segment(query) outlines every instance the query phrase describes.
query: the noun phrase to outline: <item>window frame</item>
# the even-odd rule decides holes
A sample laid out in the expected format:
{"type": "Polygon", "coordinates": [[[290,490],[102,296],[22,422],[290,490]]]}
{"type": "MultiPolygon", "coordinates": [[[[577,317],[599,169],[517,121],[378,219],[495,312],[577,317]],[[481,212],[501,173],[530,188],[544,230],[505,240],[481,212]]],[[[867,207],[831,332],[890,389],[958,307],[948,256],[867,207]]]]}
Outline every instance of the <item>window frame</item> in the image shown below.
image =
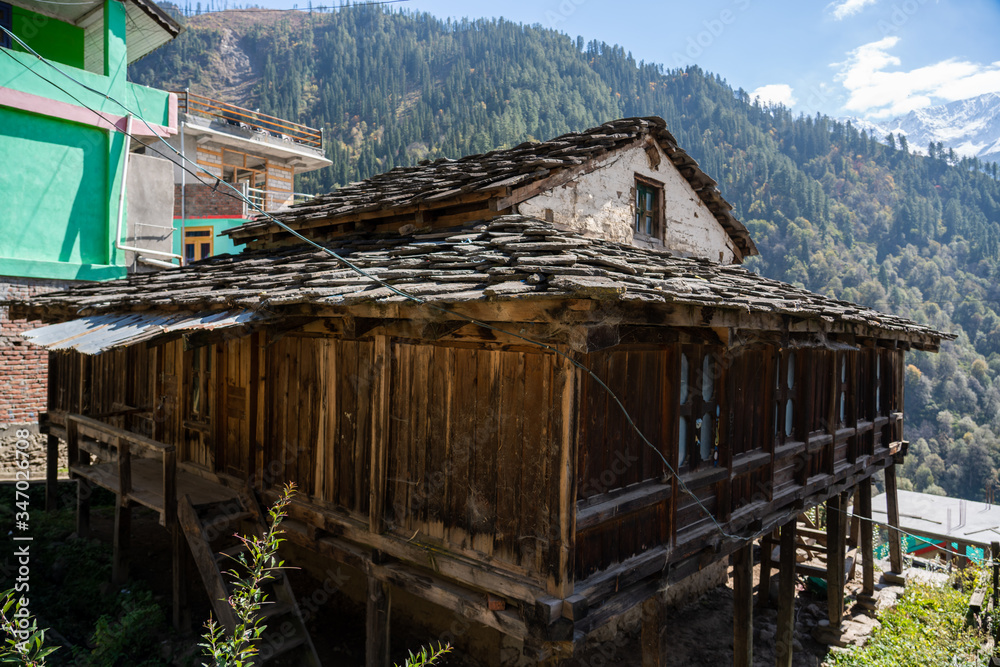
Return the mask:
{"type": "Polygon", "coordinates": [[[634,174],[634,181],[632,203],[633,215],[632,228],[635,236],[645,239],[656,239],[662,241],[664,232],[664,183],[639,174],[634,174]],[[652,225],[651,234],[640,230],[640,219],[639,197],[641,189],[652,190],[654,205],[651,216],[645,216],[652,218],[652,225]]]}
{"type": "Polygon", "coordinates": [[[679,380],[677,395],[678,417],[674,432],[677,439],[677,455],[674,459],[678,471],[688,472],[721,465],[721,396],[724,390],[722,384],[725,380],[720,361],[722,350],[718,346],[690,344],[680,345],[676,375],[679,380]],[[697,423],[697,419],[703,419],[706,415],[712,420],[709,451],[707,458],[701,451],[701,438],[702,428],[697,423]],[[705,366],[706,360],[709,364],[708,370],[712,375],[712,394],[707,399],[704,395],[705,366]],[[687,397],[681,394],[685,358],[688,366],[687,397]],[[682,444],[686,455],[681,457],[682,444]]]}
{"type": "MultiPolygon", "coordinates": [[[[2,26],[13,34],[13,6],[4,2],[0,2],[0,26],[2,26]]],[[[12,41],[10,37],[6,32],[0,35],[0,48],[12,49],[12,41]]]]}
{"type": "Polygon", "coordinates": [[[183,249],[183,254],[186,262],[198,261],[214,255],[214,235],[215,229],[211,226],[187,226],[184,228],[183,249]],[[198,256],[197,249],[203,250],[206,244],[208,247],[208,253],[202,256],[198,256]],[[188,257],[188,246],[190,242],[192,249],[192,256],[188,257]],[[204,235],[203,232],[207,232],[207,243],[204,235]]]}

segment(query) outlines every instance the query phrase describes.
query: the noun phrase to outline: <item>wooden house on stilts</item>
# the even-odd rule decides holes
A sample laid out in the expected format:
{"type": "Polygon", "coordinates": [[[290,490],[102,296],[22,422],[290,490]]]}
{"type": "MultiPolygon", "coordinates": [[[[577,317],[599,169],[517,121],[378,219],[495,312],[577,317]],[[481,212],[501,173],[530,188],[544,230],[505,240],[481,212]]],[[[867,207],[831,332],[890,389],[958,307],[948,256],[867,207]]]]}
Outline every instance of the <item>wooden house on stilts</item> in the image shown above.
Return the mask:
{"type": "MultiPolygon", "coordinates": [[[[738,264],[757,249],[711,180],[676,143],[659,118],[631,118],[508,150],[399,168],[294,207],[274,220],[262,217],[225,232],[247,249],[148,275],[80,287],[12,305],[13,314],[51,323],[26,335],[51,351],[47,427],[54,481],[56,437],[68,439],[73,477],[117,492],[116,576],[125,576],[130,504],[157,509],[175,537],[175,577],[184,577],[185,550],[190,550],[212,598],[223,596],[211,538],[225,522],[253,520],[257,498],[268,503],[288,480],[301,489],[290,508],[288,539],[299,548],[357,568],[367,576],[367,665],[387,666],[391,592],[401,590],[517,640],[531,659],[557,661],[571,657],[591,631],[643,604],[645,664],[660,664],[659,591],[733,555],[736,599],[736,665],[750,665],[752,541],[780,529],[782,543],[793,544],[796,517],[808,507],[829,503],[831,616],[839,623],[844,528],[838,510],[854,490],[863,513],[874,473],[885,469],[889,490],[894,489],[894,465],[905,453],[902,407],[905,350],[936,350],[948,334],[750,273],[738,264]],[[306,245],[288,229],[323,246],[306,245]]],[[[782,557],[778,663],[790,665],[794,562],[782,557]]],[[[85,525],[87,508],[82,494],[78,520],[85,525]]]]}

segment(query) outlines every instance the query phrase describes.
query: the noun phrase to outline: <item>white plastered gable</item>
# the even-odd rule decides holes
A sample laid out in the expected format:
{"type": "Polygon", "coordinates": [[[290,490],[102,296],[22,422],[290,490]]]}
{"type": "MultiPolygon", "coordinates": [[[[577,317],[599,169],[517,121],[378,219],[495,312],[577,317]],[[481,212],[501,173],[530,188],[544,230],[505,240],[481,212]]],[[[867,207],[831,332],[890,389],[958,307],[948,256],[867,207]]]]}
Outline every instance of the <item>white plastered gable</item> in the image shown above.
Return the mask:
{"type": "Polygon", "coordinates": [[[646,247],[663,247],[682,255],[703,257],[722,263],[735,263],[739,255],[733,240],[658,145],[651,141],[647,144],[633,146],[604,157],[588,172],[565,184],[543,192],[520,203],[517,212],[550,221],[586,235],[646,247]],[[664,220],[663,238],[655,239],[634,233],[636,175],[661,184],[663,188],[664,220]]]}

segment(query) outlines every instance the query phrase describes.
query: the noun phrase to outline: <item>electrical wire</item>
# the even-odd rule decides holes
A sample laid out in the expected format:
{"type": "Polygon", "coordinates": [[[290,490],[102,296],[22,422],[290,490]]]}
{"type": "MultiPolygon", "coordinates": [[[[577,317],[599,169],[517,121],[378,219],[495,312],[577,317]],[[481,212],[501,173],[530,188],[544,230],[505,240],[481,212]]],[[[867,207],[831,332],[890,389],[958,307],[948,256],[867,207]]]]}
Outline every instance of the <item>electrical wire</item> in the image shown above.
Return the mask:
{"type": "MultiPolygon", "coordinates": [[[[329,255],[359,275],[403,298],[443,314],[452,316],[488,330],[510,336],[555,354],[583,372],[599,385],[612,399],[625,418],[629,426],[649,448],[657,454],[670,477],[676,481],[680,490],[690,497],[723,536],[734,541],[749,542],[756,538],[728,532],[697,495],[687,485],[657,446],[651,442],[638,426],[620,398],[610,387],[587,366],[556,347],[512,331],[506,330],[483,321],[428,301],[398,288],[370,273],[336,252],[301,234],[265,210],[233,186],[192,161],[167,142],[143,117],[109,94],[84,84],[38,53],[5,27],[0,25],[1,30],[19,43],[25,50],[75,84],[114,103],[127,113],[139,119],[154,137],[158,139],[175,155],[210,177],[216,186],[223,185],[235,194],[222,190],[224,194],[244,202],[291,235],[329,255]]],[[[203,184],[207,184],[200,175],[147,144],[128,132],[114,126],[114,131],[119,132],[169,160],[195,177],[203,184]]],[[[75,96],[26,65],[24,67],[76,100],[81,106],[104,118],[104,114],[88,106],[75,96]]]]}

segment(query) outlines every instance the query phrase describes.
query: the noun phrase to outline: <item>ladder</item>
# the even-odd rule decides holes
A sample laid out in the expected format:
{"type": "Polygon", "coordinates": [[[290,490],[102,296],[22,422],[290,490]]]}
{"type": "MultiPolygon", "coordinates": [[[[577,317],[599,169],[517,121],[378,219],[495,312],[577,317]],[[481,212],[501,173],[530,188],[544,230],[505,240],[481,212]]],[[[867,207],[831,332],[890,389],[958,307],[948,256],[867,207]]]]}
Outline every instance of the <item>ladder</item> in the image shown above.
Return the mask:
{"type": "MultiPolygon", "coordinates": [[[[230,580],[224,573],[241,567],[234,559],[246,549],[233,535],[237,527],[258,537],[264,534],[267,527],[253,491],[247,488],[234,500],[194,505],[187,495],[178,500],[178,519],[211,602],[217,622],[230,632],[235,628],[237,620],[228,600],[234,588],[230,580]]],[[[290,583],[284,571],[271,572],[274,578],[261,585],[267,598],[260,610],[266,628],[258,642],[259,654],[254,664],[258,667],[322,667],[290,583]]]]}

